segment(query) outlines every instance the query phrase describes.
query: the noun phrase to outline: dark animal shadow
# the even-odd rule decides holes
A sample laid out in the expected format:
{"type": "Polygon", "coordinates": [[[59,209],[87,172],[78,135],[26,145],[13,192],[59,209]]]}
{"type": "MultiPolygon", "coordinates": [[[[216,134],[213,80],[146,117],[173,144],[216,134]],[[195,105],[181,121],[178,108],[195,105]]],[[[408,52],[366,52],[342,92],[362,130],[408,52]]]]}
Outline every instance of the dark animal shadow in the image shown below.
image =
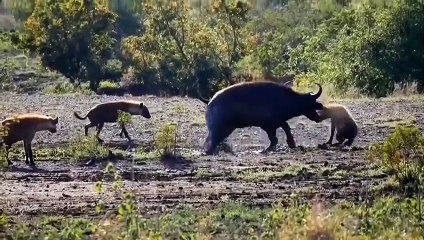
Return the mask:
{"type": "Polygon", "coordinates": [[[150,151],[154,149],[154,145],[153,141],[151,142],[147,142],[139,143],[132,141],[131,142],[125,141],[112,141],[103,143],[104,147],[113,148],[124,150],[128,150],[132,148],[143,148],[144,151],[150,151]]]}
{"type": "Polygon", "coordinates": [[[190,168],[193,163],[193,161],[187,159],[182,156],[177,155],[177,156],[170,154],[166,154],[161,156],[160,161],[166,168],[178,170],[184,170],[190,168]]]}
{"type": "Polygon", "coordinates": [[[330,144],[322,143],[324,144],[319,144],[318,143],[317,148],[321,150],[338,151],[344,152],[355,151],[360,151],[365,149],[364,147],[356,146],[345,146],[341,144],[339,145],[335,144],[329,145],[330,144]]]}
{"type": "Polygon", "coordinates": [[[68,172],[68,170],[50,170],[37,167],[39,166],[33,165],[26,165],[26,167],[24,167],[13,164],[14,165],[9,166],[8,168],[9,172],[14,172],[33,173],[61,173],[68,172]]]}
{"type": "Polygon", "coordinates": [[[115,163],[119,160],[125,160],[126,158],[121,154],[116,154],[109,150],[108,155],[104,157],[101,158],[91,157],[78,161],[80,166],[85,167],[93,167],[97,165],[97,162],[100,166],[104,167],[110,162],[115,163]]]}

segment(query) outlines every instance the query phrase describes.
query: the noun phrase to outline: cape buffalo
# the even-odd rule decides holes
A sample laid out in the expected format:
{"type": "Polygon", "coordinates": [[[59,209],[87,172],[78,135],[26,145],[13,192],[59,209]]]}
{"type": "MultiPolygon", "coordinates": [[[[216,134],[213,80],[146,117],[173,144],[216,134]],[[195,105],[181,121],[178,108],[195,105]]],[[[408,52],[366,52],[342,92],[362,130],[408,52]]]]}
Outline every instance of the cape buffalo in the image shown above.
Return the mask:
{"type": "Polygon", "coordinates": [[[316,111],[323,109],[323,105],[316,101],[322,93],[322,87],[318,84],[319,90],[316,94],[310,93],[300,93],[287,86],[269,81],[255,81],[253,82],[244,82],[235,84],[219,91],[211,98],[209,102],[204,99],[200,99],[207,104],[205,116],[208,130],[208,135],[204,144],[207,156],[213,154],[217,145],[230,135],[237,128],[241,128],[253,126],[259,127],[266,132],[270,141],[270,145],[262,152],[267,152],[275,147],[278,141],[276,134],[276,130],[280,127],[283,129],[287,137],[287,143],[290,148],[295,148],[296,146],[290,127],[287,122],[291,118],[302,115],[316,122],[320,122],[320,117],[316,111]]]}

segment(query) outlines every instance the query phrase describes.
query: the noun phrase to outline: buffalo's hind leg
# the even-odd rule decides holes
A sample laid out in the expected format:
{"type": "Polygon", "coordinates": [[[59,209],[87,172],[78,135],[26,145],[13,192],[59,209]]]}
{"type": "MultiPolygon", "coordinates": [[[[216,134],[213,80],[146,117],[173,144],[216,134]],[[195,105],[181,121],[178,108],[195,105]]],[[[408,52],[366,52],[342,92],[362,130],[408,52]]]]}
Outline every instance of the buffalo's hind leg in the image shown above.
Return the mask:
{"type": "Polygon", "coordinates": [[[354,140],[354,138],[350,138],[345,142],[345,146],[351,146],[353,144],[354,140]]]}
{"type": "Polygon", "coordinates": [[[212,155],[219,144],[220,143],[230,135],[234,130],[233,128],[221,128],[214,130],[210,130],[205,143],[206,147],[206,154],[208,155],[212,155]]]}
{"type": "Polygon", "coordinates": [[[265,128],[267,129],[262,128],[267,134],[270,141],[270,145],[267,148],[260,152],[264,154],[270,152],[270,151],[274,151],[276,150],[276,146],[278,142],[278,138],[276,136],[276,128],[265,128]]]}
{"type": "Polygon", "coordinates": [[[295,143],[293,135],[292,135],[290,127],[287,122],[283,122],[285,123],[281,124],[281,128],[282,128],[286,135],[287,143],[290,149],[291,148],[296,148],[296,143],[295,143]]]}

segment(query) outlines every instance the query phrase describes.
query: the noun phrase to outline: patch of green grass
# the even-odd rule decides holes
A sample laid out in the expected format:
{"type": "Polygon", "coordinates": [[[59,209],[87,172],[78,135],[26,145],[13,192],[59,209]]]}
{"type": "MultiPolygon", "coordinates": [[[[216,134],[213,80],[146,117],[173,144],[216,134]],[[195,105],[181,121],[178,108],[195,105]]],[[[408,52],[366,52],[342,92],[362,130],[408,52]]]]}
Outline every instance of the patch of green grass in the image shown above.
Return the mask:
{"type": "Polygon", "coordinates": [[[371,191],[372,191],[379,194],[379,193],[390,192],[397,192],[400,188],[401,187],[399,183],[394,177],[389,177],[383,181],[371,187],[371,191]]]}
{"type": "Polygon", "coordinates": [[[80,239],[84,237],[94,239],[117,239],[121,237],[126,239],[165,239],[299,239],[422,239],[424,232],[422,216],[417,199],[409,198],[384,197],[376,200],[368,205],[344,201],[334,205],[325,205],[321,202],[315,201],[311,203],[293,199],[285,206],[278,204],[271,207],[252,207],[243,203],[231,200],[224,202],[213,208],[197,208],[186,205],[176,206],[172,212],[149,217],[138,216],[135,222],[136,212],[121,208],[128,205],[121,205],[119,212],[129,214],[116,218],[111,216],[99,221],[90,221],[79,218],[59,217],[37,218],[35,222],[13,227],[8,234],[13,239],[22,239],[31,235],[35,240],[43,236],[49,239],[80,239]]]}
{"type": "Polygon", "coordinates": [[[31,223],[18,226],[16,230],[7,235],[11,239],[33,239],[34,235],[39,236],[35,239],[43,238],[41,239],[83,239],[92,234],[95,230],[95,224],[89,220],[82,218],[78,218],[59,216],[44,216],[40,217],[36,223],[31,223]]]}
{"type": "Polygon", "coordinates": [[[156,151],[151,151],[147,152],[139,148],[137,148],[135,154],[134,158],[138,161],[145,161],[158,159],[160,158],[160,154],[159,152],[155,150],[156,151]]]}
{"type": "MultiPolygon", "coordinates": [[[[0,52],[5,52],[14,50],[15,48],[11,40],[11,35],[12,33],[8,31],[2,31],[4,29],[1,29],[3,27],[0,27],[1,30],[0,33],[0,52]]],[[[0,26],[1,26],[4,19],[4,17],[0,15],[0,26]]]]}
{"type": "Polygon", "coordinates": [[[308,166],[300,164],[290,164],[292,165],[281,167],[283,168],[270,169],[250,168],[242,171],[236,174],[237,178],[244,181],[270,181],[280,179],[290,178],[298,176],[304,174],[313,174],[311,170],[308,166]]]}
{"type": "MultiPolygon", "coordinates": [[[[79,137],[71,141],[68,145],[51,148],[40,148],[36,150],[36,154],[37,160],[58,160],[65,159],[78,160],[92,157],[97,159],[107,157],[110,149],[106,148],[105,146],[98,143],[96,138],[94,136],[90,137],[79,137]]],[[[115,148],[114,151],[118,151],[115,148]]]]}
{"type": "Polygon", "coordinates": [[[0,216],[0,230],[5,229],[7,225],[9,223],[9,219],[8,216],[3,213],[1,213],[0,216]]]}
{"type": "Polygon", "coordinates": [[[318,175],[325,177],[327,177],[341,179],[365,178],[372,178],[384,176],[386,175],[386,173],[385,169],[380,166],[372,165],[362,165],[364,166],[360,166],[353,168],[349,169],[345,169],[329,168],[324,168],[319,171],[318,175]]]}
{"type": "Polygon", "coordinates": [[[397,117],[388,118],[384,118],[376,119],[375,121],[375,125],[380,128],[384,128],[387,127],[391,128],[395,128],[398,126],[403,126],[407,125],[414,124],[416,123],[416,119],[414,116],[410,115],[406,115],[401,118],[397,117]]]}
{"type": "Polygon", "coordinates": [[[75,85],[67,81],[61,81],[52,85],[48,85],[44,90],[45,93],[50,94],[64,94],[79,93],[88,95],[92,93],[88,86],[88,84],[82,84],[78,86],[75,85]]]}

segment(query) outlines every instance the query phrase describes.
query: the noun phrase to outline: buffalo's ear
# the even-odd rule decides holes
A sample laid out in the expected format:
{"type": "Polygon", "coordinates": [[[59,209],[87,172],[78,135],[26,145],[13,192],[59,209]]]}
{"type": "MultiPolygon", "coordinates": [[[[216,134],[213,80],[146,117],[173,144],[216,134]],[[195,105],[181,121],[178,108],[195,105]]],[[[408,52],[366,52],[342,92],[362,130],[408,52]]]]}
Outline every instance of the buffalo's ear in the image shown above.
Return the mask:
{"type": "Polygon", "coordinates": [[[141,108],[145,106],[143,105],[145,104],[141,103],[139,105],[141,108]]]}
{"type": "Polygon", "coordinates": [[[53,123],[56,124],[58,123],[58,117],[57,117],[53,119],[53,123]]]}

